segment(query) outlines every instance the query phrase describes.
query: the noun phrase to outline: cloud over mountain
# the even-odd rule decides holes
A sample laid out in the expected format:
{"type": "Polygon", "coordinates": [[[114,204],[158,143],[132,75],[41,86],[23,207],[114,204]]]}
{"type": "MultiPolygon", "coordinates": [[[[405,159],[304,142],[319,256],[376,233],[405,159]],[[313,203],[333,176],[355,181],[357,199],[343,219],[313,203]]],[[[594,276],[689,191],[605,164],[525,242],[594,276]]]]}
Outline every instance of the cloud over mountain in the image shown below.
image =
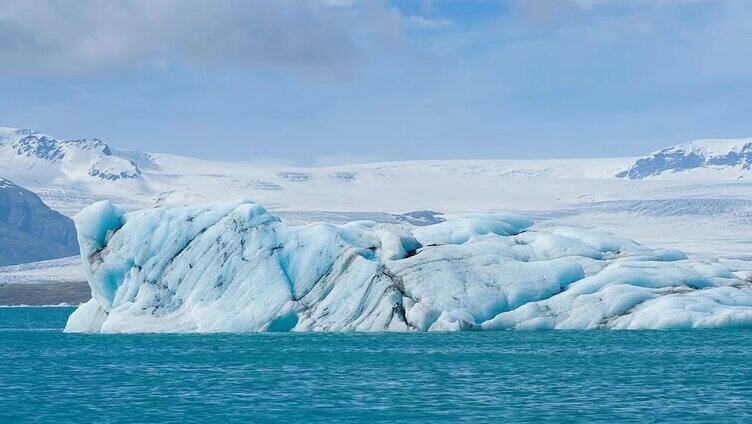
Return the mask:
{"type": "Polygon", "coordinates": [[[172,0],[103,2],[90,0],[72,2],[7,0],[0,2],[0,60],[6,73],[83,74],[96,71],[137,67],[164,67],[174,62],[208,65],[222,65],[227,63],[303,67],[337,67],[352,62],[358,53],[348,18],[353,12],[351,4],[319,1],[262,0],[258,1],[218,0],[207,3],[172,0]]]}

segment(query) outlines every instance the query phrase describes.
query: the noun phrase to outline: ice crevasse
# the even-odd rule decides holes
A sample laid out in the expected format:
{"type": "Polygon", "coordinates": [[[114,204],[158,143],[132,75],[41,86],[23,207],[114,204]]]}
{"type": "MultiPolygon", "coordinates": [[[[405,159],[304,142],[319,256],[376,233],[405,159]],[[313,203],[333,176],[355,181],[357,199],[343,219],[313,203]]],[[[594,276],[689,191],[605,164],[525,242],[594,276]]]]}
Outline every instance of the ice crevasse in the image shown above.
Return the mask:
{"type": "Polygon", "coordinates": [[[287,225],[250,200],[156,208],[124,213],[107,201],[85,208],[75,219],[85,274],[93,295],[68,318],[67,332],[245,332],[268,331],[442,331],[520,329],[653,329],[752,326],[752,263],[741,261],[701,261],[688,259],[681,251],[646,248],[633,241],[604,232],[566,227],[536,228],[531,220],[518,215],[494,213],[466,214],[450,217],[445,222],[411,229],[388,227],[369,221],[357,221],[342,225],[319,223],[297,226],[287,225]]]}

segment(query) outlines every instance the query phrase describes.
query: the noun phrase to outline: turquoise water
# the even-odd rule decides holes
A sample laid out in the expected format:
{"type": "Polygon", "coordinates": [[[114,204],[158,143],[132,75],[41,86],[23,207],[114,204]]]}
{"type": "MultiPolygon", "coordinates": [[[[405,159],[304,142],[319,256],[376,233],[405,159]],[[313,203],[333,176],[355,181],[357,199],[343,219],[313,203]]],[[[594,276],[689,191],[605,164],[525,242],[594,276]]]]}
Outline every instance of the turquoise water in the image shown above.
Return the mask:
{"type": "Polygon", "coordinates": [[[432,334],[254,334],[232,335],[74,335],[60,332],[72,308],[0,308],[0,422],[32,421],[37,422],[252,422],[413,421],[419,422],[494,421],[597,421],[750,422],[752,418],[752,330],[651,332],[519,332],[432,334]]]}

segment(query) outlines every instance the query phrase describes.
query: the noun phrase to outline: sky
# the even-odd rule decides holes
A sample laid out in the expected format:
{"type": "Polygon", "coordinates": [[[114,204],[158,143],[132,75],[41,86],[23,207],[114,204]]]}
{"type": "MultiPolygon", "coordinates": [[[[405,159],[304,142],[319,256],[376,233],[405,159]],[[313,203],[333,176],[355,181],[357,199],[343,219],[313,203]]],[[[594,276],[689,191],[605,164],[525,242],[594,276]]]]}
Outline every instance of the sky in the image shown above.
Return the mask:
{"type": "Polygon", "coordinates": [[[31,127],[62,138],[95,137],[120,148],[173,153],[213,159],[275,161],[301,165],[318,165],[390,160],[433,159],[561,158],[636,156],[692,139],[752,137],[752,1],[650,0],[371,0],[226,0],[198,1],[0,0],[0,126],[31,127]]]}

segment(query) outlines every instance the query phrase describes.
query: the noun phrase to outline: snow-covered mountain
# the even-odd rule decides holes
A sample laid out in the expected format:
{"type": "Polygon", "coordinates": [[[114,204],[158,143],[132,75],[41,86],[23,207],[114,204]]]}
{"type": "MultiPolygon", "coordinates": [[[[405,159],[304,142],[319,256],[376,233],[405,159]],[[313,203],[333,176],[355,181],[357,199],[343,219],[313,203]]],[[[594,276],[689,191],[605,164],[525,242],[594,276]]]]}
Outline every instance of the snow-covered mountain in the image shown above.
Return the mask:
{"type": "Polygon", "coordinates": [[[714,139],[698,140],[681,144],[658,151],[636,160],[632,166],[616,175],[618,178],[641,179],[654,176],[681,173],[685,176],[703,177],[737,178],[752,174],[752,138],[746,139],[720,140],[714,139]]]}
{"type": "Polygon", "coordinates": [[[104,180],[113,181],[138,178],[142,174],[134,162],[125,157],[114,155],[108,145],[96,138],[90,139],[61,140],[31,129],[0,128],[0,162],[3,166],[4,175],[12,177],[33,175],[41,179],[60,179],[68,181],[104,180]]]}
{"type": "MultiPolygon", "coordinates": [[[[426,206],[442,198],[441,211],[494,207],[489,197],[478,197],[464,189],[468,186],[484,187],[494,191],[512,189],[517,190],[517,186],[498,185],[498,181],[511,180],[613,179],[613,175],[630,163],[628,159],[565,160],[441,160],[374,163],[329,167],[295,167],[253,163],[211,161],[168,154],[127,151],[112,148],[98,139],[76,140],[63,140],[28,129],[0,128],[0,172],[7,177],[37,193],[51,207],[71,216],[87,205],[99,200],[109,200],[127,209],[147,207],[156,204],[179,204],[250,197],[263,202],[275,210],[379,211],[404,212],[436,209],[426,206]]],[[[518,202],[518,207],[525,207],[525,202],[518,202]]]]}
{"type": "MultiPolygon", "coordinates": [[[[613,199],[623,200],[627,187],[630,199],[653,197],[656,187],[625,185],[624,180],[659,177],[658,190],[674,190],[674,194],[684,196],[689,181],[731,181],[752,172],[752,139],[736,140],[704,140],[678,145],[641,158],[616,158],[549,160],[433,160],[374,163],[326,167],[292,167],[253,163],[210,161],[168,154],[117,150],[97,139],[63,140],[28,129],[0,128],[0,169],[4,175],[37,193],[52,207],[70,216],[89,204],[99,200],[109,200],[129,210],[158,204],[181,204],[206,201],[220,201],[249,197],[269,205],[272,210],[382,211],[401,213],[417,210],[437,210],[444,212],[511,208],[504,199],[514,199],[513,209],[524,210],[547,208],[613,199]],[[486,193],[478,197],[479,190],[486,193]]],[[[701,191],[692,193],[695,197],[704,195],[701,191]]]]}
{"type": "Polygon", "coordinates": [[[65,257],[77,254],[78,248],[75,229],[71,219],[51,209],[46,205],[33,193],[7,180],[0,178],[0,265],[7,265],[65,257]]]}
{"type": "Polygon", "coordinates": [[[98,200],[106,199],[127,208],[137,208],[160,204],[178,204],[249,197],[270,205],[271,209],[347,211],[357,210],[404,212],[415,210],[473,210],[494,208],[498,198],[515,198],[515,209],[535,209],[622,196],[624,184],[619,180],[657,177],[667,185],[686,185],[688,181],[731,181],[752,174],[752,139],[726,140],[700,140],[671,147],[641,158],[610,158],[554,160],[434,160],[373,163],[327,167],[292,167],[253,163],[210,161],[168,154],[127,151],[112,148],[98,139],[61,140],[34,130],[0,127],[0,173],[35,192],[49,205],[69,215],[98,200]],[[466,187],[482,188],[489,195],[481,197],[467,191],[466,187]],[[589,180],[588,186],[580,184],[573,190],[572,183],[577,180],[589,180]],[[609,195],[601,192],[592,188],[605,188],[609,195]],[[445,199],[441,205],[437,205],[436,199],[445,199]]]}
{"type": "Polygon", "coordinates": [[[286,222],[303,223],[321,220],[340,222],[361,219],[392,221],[412,211],[433,211],[444,214],[477,211],[508,211],[531,215],[543,223],[554,221],[569,225],[594,226],[625,235],[646,244],[670,245],[690,252],[703,251],[735,255],[749,251],[747,241],[752,239],[752,199],[748,178],[737,178],[752,173],[741,161],[746,142],[693,143],[694,148],[671,148],[662,155],[689,156],[681,151],[703,152],[700,167],[661,172],[648,178],[634,179],[625,177],[649,175],[647,164],[657,165],[661,160],[646,158],[615,158],[546,160],[430,160],[372,163],[324,167],[297,167],[264,163],[211,161],[169,154],[122,151],[98,140],[62,141],[33,130],[2,129],[3,141],[0,150],[0,174],[38,194],[46,204],[70,217],[96,201],[109,200],[127,211],[158,205],[177,205],[248,198],[263,204],[286,222]]]}

